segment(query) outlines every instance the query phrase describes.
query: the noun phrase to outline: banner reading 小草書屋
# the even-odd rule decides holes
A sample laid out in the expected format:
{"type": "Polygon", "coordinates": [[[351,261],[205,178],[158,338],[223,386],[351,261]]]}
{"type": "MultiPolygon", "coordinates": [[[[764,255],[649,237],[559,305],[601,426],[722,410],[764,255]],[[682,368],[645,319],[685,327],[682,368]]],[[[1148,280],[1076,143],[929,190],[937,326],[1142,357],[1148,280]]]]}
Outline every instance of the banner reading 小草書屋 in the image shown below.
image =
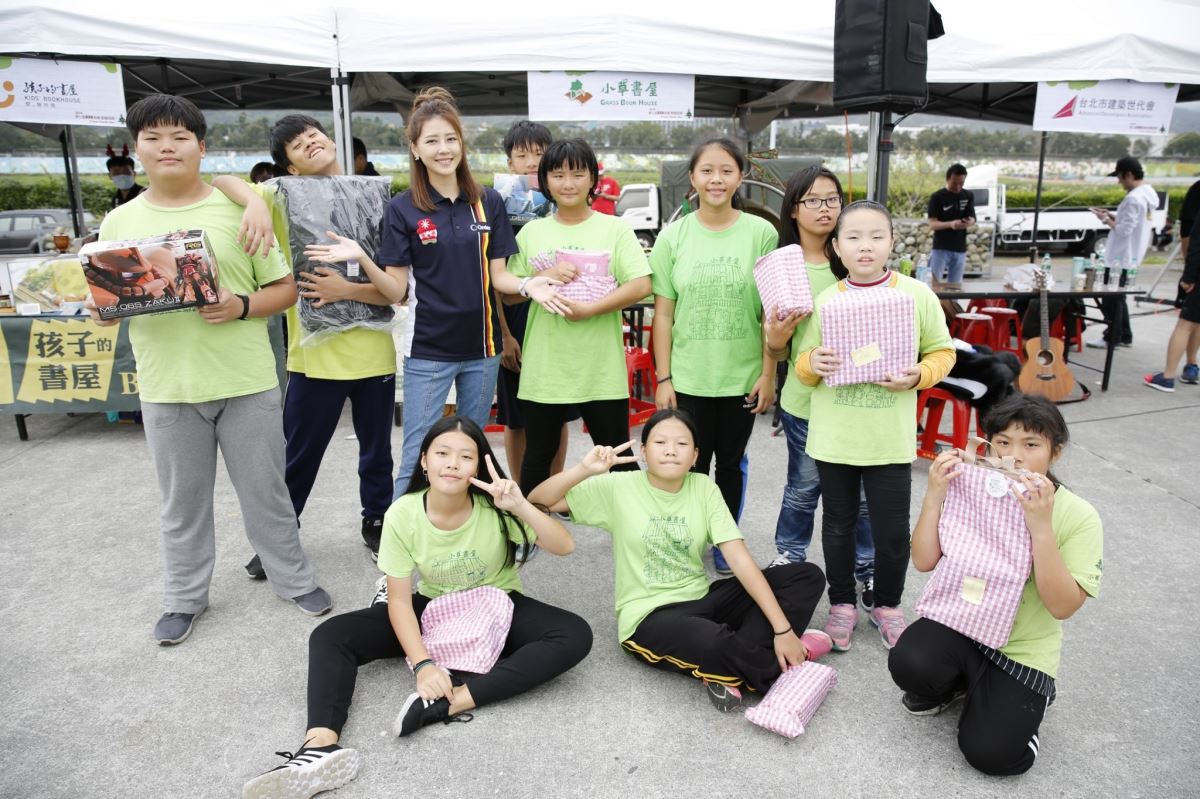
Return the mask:
{"type": "Polygon", "coordinates": [[[602,71],[530,71],[528,78],[529,118],[535,120],[555,121],[632,120],[690,120],[694,117],[695,75],[602,71]]]}
{"type": "Polygon", "coordinates": [[[0,57],[0,122],[30,122],[50,124],[119,127],[124,126],[125,100],[120,66],[115,63],[0,57]]]}
{"type": "Polygon", "coordinates": [[[1042,82],[1038,84],[1033,130],[1138,135],[1160,135],[1168,133],[1178,90],[1178,84],[1146,83],[1128,80],[1107,80],[1103,81],[1072,81],[1042,82]]]}

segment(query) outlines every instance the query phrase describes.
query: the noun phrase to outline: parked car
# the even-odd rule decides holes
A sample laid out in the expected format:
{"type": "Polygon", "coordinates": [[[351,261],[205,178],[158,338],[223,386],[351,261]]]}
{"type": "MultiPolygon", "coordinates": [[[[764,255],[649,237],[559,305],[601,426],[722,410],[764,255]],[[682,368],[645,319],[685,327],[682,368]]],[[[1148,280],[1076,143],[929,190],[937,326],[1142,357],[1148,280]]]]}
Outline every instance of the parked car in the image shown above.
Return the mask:
{"type": "MultiPolygon", "coordinates": [[[[0,212],[0,253],[38,253],[47,250],[50,243],[45,239],[60,227],[69,231],[73,229],[72,214],[69,209],[20,209],[0,212]]],[[[85,211],[84,216],[85,233],[98,227],[98,221],[92,213],[85,211]]]]}

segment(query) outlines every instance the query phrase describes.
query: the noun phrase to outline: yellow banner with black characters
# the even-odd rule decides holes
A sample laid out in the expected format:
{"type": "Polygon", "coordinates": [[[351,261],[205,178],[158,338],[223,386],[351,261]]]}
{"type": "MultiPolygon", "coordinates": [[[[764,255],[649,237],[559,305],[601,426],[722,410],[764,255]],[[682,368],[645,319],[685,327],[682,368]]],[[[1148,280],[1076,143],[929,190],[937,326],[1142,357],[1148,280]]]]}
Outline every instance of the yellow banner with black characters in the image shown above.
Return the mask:
{"type": "Polygon", "coordinates": [[[0,413],[81,412],[137,410],[139,406],[135,364],[124,325],[101,327],[84,318],[7,317],[0,320],[0,413]]]}

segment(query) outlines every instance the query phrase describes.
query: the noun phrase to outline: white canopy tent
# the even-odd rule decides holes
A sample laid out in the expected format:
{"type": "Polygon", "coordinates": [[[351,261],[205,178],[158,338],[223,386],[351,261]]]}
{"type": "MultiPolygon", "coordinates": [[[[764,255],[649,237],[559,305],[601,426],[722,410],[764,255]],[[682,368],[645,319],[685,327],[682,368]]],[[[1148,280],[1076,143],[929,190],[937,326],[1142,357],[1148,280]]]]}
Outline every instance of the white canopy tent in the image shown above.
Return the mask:
{"type": "MultiPolygon", "coordinates": [[[[778,116],[828,116],[839,112],[832,105],[834,0],[811,0],[802,4],[768,0],[743,13],[704,13],[684,5],[653,7],[642,0],[614,0],[585,12],[542,7],[535,13],[481,0],[461,0],[453,6],[265,0],[248,3],[212,0],[200,7],[131,1],[119,7],[80,7],[77,0],[47,0],[37,5],[8,2],[0,11],[0,54],[60,55],[119,61],[125,70],[127,100],[155,91],[181,92],[205,108],[334,108],[340,141],[349,141],[349,110],[401,108],[414,88],[436,83],[450,87],[466,114],[522,114],[527,108],[526,70],[619,70],[696,74],[696,115],[738,117],[747,136],[759,132],[778,116]]],[[[927,113],[1029,122],[1038,80],[1124,79],[1183,83],[1179,101],[1200,99],[1200,62],[1191,38],[1200,27],[1200,7],[1185,0],[1143,0],[1133,15],[1126,0],[1092,0],[1084,6],[1032,0],[980,3],[936,0],[947,34],[929,44],[927,113]]]]}

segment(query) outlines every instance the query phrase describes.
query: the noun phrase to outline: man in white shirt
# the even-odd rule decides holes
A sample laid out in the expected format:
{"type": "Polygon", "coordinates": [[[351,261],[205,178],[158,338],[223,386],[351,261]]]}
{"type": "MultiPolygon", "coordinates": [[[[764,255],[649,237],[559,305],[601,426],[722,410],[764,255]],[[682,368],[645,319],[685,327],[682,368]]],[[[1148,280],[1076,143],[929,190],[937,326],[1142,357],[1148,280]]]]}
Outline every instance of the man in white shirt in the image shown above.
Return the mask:
{"type": "MultiPolygon", "coordinates": [[[[1105,263],[1118,275],[1120,270],[1142,262],[1152,239],[1151,217],[1158,204],[1158,196],[1152,186],[1144,180],[1144,171],[1137,158],[1127,156],[1118,160],[1115,170],[1108,176],[1115,177],[1127,193],[1114,213],[1105,209],[1094,209],[1094,213],[1113,230],[1108,237],[1105,252],[1105,263]]],[[[1117,335],[1116,343],[1121,346],[1131,346],[1132,336],[1125,296],[1104,299],[1101,305],[1105,318],[1110,322],[1103,339],[1086,342],[1091,347],[1106,348],[1109,335],[1117,335]],[[1121,318],[1118,331],[1113,329],[1118,310],[1121,318]]]]}

